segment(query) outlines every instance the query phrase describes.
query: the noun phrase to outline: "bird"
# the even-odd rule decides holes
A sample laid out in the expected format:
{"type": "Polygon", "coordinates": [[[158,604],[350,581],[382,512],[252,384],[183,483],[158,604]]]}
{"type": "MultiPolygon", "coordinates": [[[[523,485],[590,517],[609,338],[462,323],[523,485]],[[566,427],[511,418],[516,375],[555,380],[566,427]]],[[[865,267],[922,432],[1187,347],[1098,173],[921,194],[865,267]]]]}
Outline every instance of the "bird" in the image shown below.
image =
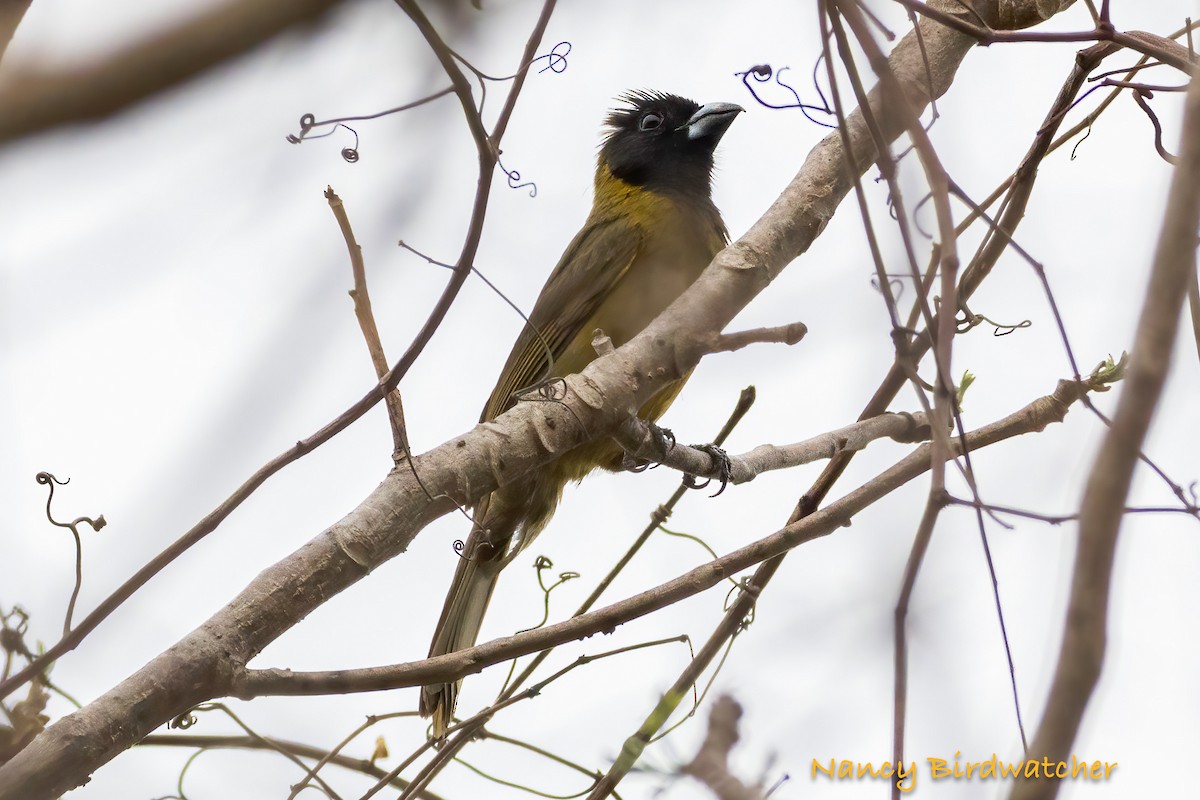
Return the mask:
{"type": "MultiPolygon", "coordinates": [[[[727,228],[711,197],[715,147],[742,108],[734,103],[699,104],[678,95],[636,89],[620,96],[605,120],[605,133],[597,159],[592,210],[546,281],[483,410],[480,422],[491,421],[515,405],[516,395],[536,384],[582,371],[596,356],[592,343],[594,331],[600,328],[618,347],[637,335],[693,282],[729,240],[727,228]]],[[[604,437],[578,446],[480,499],[472,511],[472,529],[464,546],[430,647],[430,658],[474,646],[500,571],[530,544],[549,522],[566,485],[597,469],[622,470],[623,451],[612,439],[604,437]]],[[[432,737],[442,739],[452,724],[460,682],[422,686],[419,713],[432,719],[432,737]]],[[[639,416],[653,422],[667,410],[687,380],[687,375],[656,392],[639,411],[639,416]]]]}

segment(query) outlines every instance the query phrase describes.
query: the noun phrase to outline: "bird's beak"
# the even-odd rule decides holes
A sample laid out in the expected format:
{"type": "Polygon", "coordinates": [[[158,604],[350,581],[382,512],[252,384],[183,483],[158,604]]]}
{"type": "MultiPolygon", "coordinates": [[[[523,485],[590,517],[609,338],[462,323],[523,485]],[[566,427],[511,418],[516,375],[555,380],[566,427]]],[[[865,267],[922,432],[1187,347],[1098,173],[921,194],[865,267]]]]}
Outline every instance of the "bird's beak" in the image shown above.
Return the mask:
{"type": "Polygon", "coordinates": [[[737,115],[745,110],[741,107],[731,103],[712,103],[702,106],[679,128],[687,130],[687,139],[694,140],[709,137],[719,140],[737,115]]]}

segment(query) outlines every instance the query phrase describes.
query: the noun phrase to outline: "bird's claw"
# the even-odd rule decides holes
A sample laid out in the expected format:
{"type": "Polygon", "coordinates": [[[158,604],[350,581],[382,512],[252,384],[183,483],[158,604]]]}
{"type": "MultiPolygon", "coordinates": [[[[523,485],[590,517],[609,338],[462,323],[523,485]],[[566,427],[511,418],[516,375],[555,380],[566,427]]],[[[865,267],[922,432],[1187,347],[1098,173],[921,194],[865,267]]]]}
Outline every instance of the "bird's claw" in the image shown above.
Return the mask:
{"type": "Polygon", "coordinates": [[[622,454],[621,465],[622,469],[628,472],[637,473],[643,472],[651,466],[651,462],[639,459],[626,452],[622,454]]]}
{"type": "Polygon", "coordinates": [[[654,440],[657,447],[665,452],[670,452],[675,446],[677,442],[674,434],[672,430],[664,427],[661,427],[653,423],[649,423],[651,431],[651,435],[654,440]]]}
{"type": "MultiPolygon", "coordinates": [[[[713,462],[713,468],[721,484],[719,489],[711,496],[715,497],[721,494],[727,487],[732,478],[732,463],[726,452],[721,448],[713,444],[692,445],[692,447],[708,454],[713,462]]],[[[696,476],[686,473],[683,477],[683,484],[691,489],[702,489],[708,486],[712,479],[706,479],[701,483],[696,476]]]]}
{"type": "MultiPolygon", "coordinates": [[[[675,446],[677,442],[674,434],[670,429],[661,427],[652,422],[648,422],[651,438],[653,439],[656,450],[660,452],[670,452],[675,446]]],[[[624,470],[636,473],[642,472],[649,468],[658,466],[658,464],[631,456],[629,453],[623,453],[621,465],[624,470]]]]}

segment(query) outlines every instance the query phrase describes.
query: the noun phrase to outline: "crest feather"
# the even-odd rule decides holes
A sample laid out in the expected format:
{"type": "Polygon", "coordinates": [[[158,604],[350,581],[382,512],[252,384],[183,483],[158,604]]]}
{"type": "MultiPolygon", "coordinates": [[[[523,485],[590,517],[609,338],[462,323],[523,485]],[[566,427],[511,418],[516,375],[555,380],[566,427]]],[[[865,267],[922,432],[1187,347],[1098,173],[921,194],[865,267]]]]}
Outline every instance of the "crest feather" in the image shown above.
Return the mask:
{"type": "Polygon", "coordinates": [[[612,108],[603,122],[608,129],[608,138],[648,108],[655,105],[679,108],[690,108],[689,115],[700,106],[693,101],[674,94],[654,90],[637,89],[624,92],[616,98],[617,102],[625,103],[626,107],[612,108]]]}

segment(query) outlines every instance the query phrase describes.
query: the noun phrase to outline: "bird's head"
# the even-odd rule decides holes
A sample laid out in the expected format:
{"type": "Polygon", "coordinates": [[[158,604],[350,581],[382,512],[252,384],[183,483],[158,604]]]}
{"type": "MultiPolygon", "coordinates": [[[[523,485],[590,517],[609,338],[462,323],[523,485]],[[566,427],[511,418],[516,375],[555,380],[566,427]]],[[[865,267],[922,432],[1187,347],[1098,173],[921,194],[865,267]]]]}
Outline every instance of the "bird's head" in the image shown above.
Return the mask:
{"type": "Polygon", "coordinates": [[[713,103],[702,106],[690,100],[671,94],[635,90],[618,98],[628,106],[613,110],[606,119],[608,132],[600,150],[599,166],[626,183],[655,191],[709,197],[714,150],[722,136],[742,108],[732,103],[713,103]]]}

